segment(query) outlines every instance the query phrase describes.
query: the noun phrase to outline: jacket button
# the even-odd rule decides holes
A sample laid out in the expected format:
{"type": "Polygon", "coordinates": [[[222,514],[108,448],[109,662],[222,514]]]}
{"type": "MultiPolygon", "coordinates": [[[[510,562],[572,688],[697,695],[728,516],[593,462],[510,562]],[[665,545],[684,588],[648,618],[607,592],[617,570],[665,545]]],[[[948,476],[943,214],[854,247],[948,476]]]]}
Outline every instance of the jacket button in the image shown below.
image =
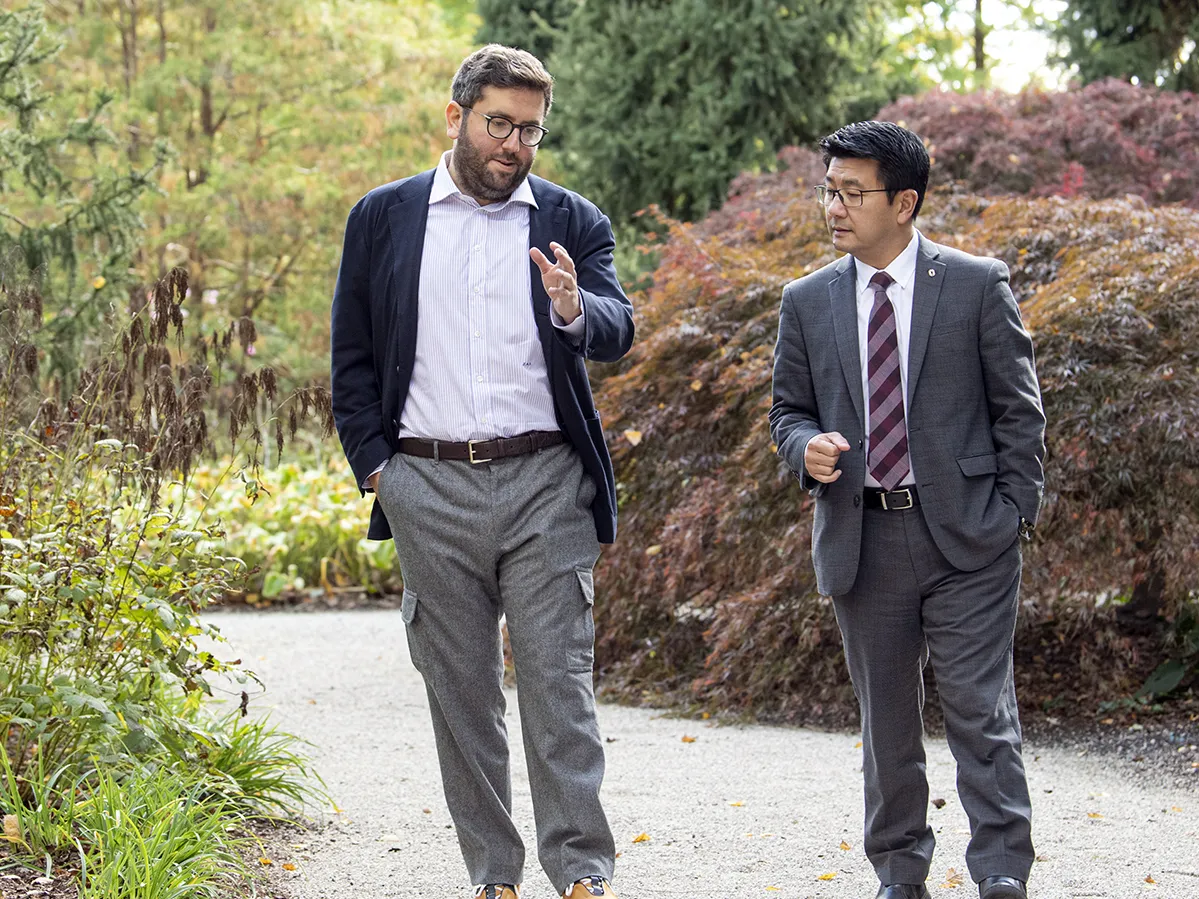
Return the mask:
{"type": "Polygon", "coordinates": [[[857,442],[857,447],[860,451],[863,447],[863,441],[864,440],[860,439],[857,442]]]}
{"type": "Polygon", "coordinates": [[[853,504],[855,508],[861,505],[861,494],[855,494],[853,498],[853,504]]]}

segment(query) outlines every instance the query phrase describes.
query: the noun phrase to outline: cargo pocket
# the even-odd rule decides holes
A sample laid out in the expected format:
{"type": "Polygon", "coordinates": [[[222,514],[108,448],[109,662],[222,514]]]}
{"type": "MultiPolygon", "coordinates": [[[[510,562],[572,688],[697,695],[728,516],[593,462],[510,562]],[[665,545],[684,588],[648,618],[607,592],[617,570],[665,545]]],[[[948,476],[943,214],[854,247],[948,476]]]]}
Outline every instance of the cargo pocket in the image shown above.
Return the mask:
{"type": "Polygon", "coordinates": [[[575,574],[578,582],[583,603],[581,633],[576,645],[567,649],[567,670],[571,672],[588,673],[593,670],[594,660],[594,626],[592,614],[594,603],[594,584],[592,569],[575,569],[575,574]]]}
{"type": "Polygon", "coordinates": [[[417,595],[405,587],[402,595],[401,608],[401,617],[405,625],[405,630],[410,660],[415,668],[423,673],[419,648],[419,629],[413,625],[416,620],[418,605],[417,595]]]}
{"type": "Polygon", "coordinates": [[[405,588],[402,595],[401,612],[402,619],[406,625],[410,625],[414,622],[417,612],[418,600],[416,594],[405,588]]]}

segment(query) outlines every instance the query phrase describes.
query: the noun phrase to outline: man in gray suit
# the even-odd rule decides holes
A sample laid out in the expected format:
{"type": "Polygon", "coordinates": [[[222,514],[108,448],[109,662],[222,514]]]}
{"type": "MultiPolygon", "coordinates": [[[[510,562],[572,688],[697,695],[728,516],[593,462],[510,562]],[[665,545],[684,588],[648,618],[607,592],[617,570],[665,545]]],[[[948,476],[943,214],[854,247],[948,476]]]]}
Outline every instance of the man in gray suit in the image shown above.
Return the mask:
{"type": "Polygon", "coordinates": [[[983,899],[1023,899],[1034,854],[1030,834],[1030,801],[1021,755],[1021,734],[1013,682],[1012,648],[1021,568],[1020,537],[1031,537],[1043,490],[1044,420],[1029,335],[1023,326],[1004,263],[935,245],[913,226],[927,188],[929,157],[918,135],[891,123],[863,122],[844,127],[821,142],[826,168],[825,183],[816,187],[836,249],[847,255],[784,288],[775,360],[770,427],[780,455],[815,499],[813,555],[819,591],[832,597],[862,718],[865,786],[865,850],[881,881],[878,899],[923,899],[935,841],[927,820],[928,790],[922,741],[923,667],[930,659],[936,673],[949,745],[958,764],[958,793],[972,825],[966,861],[983,899]]]}

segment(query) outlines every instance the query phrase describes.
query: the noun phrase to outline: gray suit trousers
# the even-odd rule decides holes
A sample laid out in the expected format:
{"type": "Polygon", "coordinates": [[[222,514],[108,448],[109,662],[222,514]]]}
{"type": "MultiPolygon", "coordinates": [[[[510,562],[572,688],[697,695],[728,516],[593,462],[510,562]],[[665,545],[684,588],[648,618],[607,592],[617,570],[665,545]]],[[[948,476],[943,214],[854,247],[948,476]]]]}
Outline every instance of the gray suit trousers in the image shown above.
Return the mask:
{"type": "Polygon", "coordinates": [[[922,738],[923,666],[931,659],[944,715],[948,742],[958,766],[958,794],[970,822],[972,835],[965,855],[973,880],[1002,874],[1026,881],[1034,858],[1031,836],[1031,806],[1021,754],[1021,734],[1013,681],[1012,651],[1021,563],[1018,540],[982,570],[967,572],[954,568],[938,550],[919,507],[906,511],[865,510],[858,575],[850,593],[833,598],[851,677],[861,708],[864,755],[866,852],[883,884],[925,882],[935,843],[927,818],[928,794],[922,738]]]}
{"type": "Polygon", "coordinates": [[[615,853],[613,838],[598,797],[605,766],[593,695],[593,567],[600,551],[591,509],[596,487],[571,446],[565,445],[478,465],[395,454],[381,474],[377,493],[394,535],[405,587],[402,607],[412,659],[425,680],[446,798],[472,884],[523,882],[525,849],[512,819],[509,752],[506,727],[500,615],[506,616],[515,667],[521,720],[536,824],[539,861],[558,894],[586,875],[612,876],[615,853]]]}

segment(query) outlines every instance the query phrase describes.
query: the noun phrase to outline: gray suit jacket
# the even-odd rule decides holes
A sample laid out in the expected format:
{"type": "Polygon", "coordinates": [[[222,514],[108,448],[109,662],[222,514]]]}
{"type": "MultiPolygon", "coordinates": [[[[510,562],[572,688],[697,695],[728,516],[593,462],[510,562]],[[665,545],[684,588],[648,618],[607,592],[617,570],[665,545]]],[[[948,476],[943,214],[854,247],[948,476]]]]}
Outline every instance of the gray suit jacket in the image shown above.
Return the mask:
{"type": "MultiPolygon", "coordinates": [[[[956,568],[972,572],[990,563],[1017,538],[1020,518],[1035,522],[1042,496],[1045,421],[1034,365],[1033,346],[1008,283],[1008,269],[1000,260],[974,256],[930,242],[921,235],[916,268],[907,379],[909,451],[923,514],[939,549],[956,568]]],[[[861,540],[863,491],[866,469],[862,443],[866,433],[857,324],[855,261],[849,255],[785,286],[774,365],[771,433],[780,455],[816,500],[812,550],[819,591],[827,596],[847,594],[856,580],[861,540]],[[829,431],[840,431],[852,448],[840,456],[841,477],[829,485],[814,481],[804,470],[803,453],[810,438],[829,431]]]]}

